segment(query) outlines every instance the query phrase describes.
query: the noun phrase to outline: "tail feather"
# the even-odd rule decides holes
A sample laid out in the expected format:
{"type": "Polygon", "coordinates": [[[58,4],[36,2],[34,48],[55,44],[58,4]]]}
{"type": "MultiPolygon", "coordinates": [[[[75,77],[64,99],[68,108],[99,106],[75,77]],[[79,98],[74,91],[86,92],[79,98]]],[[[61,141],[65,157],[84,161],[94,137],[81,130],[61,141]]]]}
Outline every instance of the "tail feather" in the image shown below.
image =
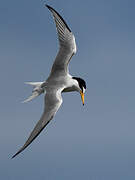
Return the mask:
{"type": "Polygon", "coordinates": [[[25,82],[25,84],[31,85],[35,87],[38,86],[39,86],[44,82],[25,82]]]}
{"type": "Polygon", "coordinates": [[[31,96],[30,96],[26,99],[23,101],[21,102],[24,103],[29,102],[30,101],[36,97],[40,95],[37,91],[34,91],[31,96]]]}
{"type": "Polygon", "coordinates": [[[23,103],[29,102],[30,101],[41,94],[42,93],[44,92],[44,89],[41,85],[45,82],[25,82],[25,84],[28,84],[33,86],[34,88],[32,92],[32,95],[27,98],[27,99],[22,102],[23,103]]]}

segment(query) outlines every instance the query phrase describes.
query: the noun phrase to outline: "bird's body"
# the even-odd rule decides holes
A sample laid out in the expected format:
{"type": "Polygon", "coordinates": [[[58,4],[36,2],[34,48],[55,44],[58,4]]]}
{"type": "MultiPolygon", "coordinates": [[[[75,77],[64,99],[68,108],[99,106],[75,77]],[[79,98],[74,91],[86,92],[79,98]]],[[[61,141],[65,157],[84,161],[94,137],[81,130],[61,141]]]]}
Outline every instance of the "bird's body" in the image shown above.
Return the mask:
{"type": "Polygon", "coordinates": [[[68,68],[69,61],[70,61],[72,57],[76,52],[76,47],[75,38],[73,34],[62,17],[51,7],[47,5],[46,5],[48,9],[52,12],[56,25],[58,36],[60,48],[58,53],[53,64],[50,74],[46,81],[42,82],[28,82],[27,84],[34,86],[34,88],[31,96],[23,102],[27,102],[40,95],[40,94],[45,93],[45,106],[44,111],[40,119],[31,133],[28,139],[23,146],[12,158],[13,158],[21,152],[34,140],[50,121],[54,116],[60,107],[62,103],[62,98],[61,93],[66,92],[76,91],[80,93],[82,99],[83,105],[84,103],[84,95],[86,87],[86,84],[84,80],[80,78],[71,76],[69,73],[68,68]]]}

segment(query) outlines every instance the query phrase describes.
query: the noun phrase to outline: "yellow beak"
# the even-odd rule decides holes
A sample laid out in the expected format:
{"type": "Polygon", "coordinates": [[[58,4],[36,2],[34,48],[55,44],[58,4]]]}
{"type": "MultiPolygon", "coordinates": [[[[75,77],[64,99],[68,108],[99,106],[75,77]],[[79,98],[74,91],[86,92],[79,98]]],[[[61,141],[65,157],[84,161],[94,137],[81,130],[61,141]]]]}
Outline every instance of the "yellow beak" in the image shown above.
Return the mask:
{"type": "Polygon", "coordinates": [[[84,105],[84,94],[81,90],[80,93],[83,105],[84,105]]]}

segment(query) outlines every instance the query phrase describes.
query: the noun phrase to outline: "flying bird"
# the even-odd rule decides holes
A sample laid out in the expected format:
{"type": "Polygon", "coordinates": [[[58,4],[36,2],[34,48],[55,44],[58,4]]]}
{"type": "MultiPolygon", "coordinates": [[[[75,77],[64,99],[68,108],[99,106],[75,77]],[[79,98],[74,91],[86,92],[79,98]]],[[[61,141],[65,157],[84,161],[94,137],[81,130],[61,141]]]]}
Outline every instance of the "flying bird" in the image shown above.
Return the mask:
{"type": "Polygon", "coordinates": [[[76,91],[80,93],[83,105],[84,105],[84,94],[86,89],[86,85],[85,81],[81,78],[72,76],[69,73],[68,66],[70,61],[72,57],[76,52],[76,47],[75,38],[73,34],[68,26],[65,21],[58,12],[48,5],[45,6],[51,11],[51,12],[55,21],[57,33],[58,34],[59,46],[59,50],[52,67],[51,70],[50,74],[46,81],[42,82],[30,82],[26,83],[29,84],[34,87],[32,93],[32,95],[23,102],[27,102],[33,99],[43,93],[45,93],[45,106],[44,111],[40,119],[37,123],[26,142],[25,143],[19,151],[14,155],[11,157],[13,158],[23,151],[28,145],[32,143],[33,139],[34,140],[53,118],[60,107],[62,103],[62,98],[61,94],[65,92],[67,92],[76,91]]]}

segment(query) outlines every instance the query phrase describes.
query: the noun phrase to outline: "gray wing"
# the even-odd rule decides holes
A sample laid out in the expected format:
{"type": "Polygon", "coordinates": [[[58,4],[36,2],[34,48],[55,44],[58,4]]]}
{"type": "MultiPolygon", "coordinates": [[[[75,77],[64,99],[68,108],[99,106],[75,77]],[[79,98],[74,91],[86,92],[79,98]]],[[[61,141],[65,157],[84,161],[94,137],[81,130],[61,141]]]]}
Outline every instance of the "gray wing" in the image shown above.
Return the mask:
{"type": "Polygon", "coordinates": [[[75,38],[68,26],[64,20],[59,14],[58,12],[51,7],[47,5],[46,5],[48,9],[52,12],[55,22],[58,35],[59,43],[60,46],[59,51],[54,62],[53,67],[52,65],[51,75],[54,75],[56,72],[58,76],[58,73],[68,73],[68,64],[73,55],[76,53],[76,47],[75,38]]]}
{"type": "Polygon", "coordinates": [[[58,110],[62,103],[61,91],[60,89],[58,90],[46,91],[45,100],[45,108],[43,113],[40,119],[31,133],[29,137],[23,146],[12,158],[13,158],[23,151],[28,145],[32,143],[32,142],[40,133],[46,126],[54,116],[58,110]]]}

